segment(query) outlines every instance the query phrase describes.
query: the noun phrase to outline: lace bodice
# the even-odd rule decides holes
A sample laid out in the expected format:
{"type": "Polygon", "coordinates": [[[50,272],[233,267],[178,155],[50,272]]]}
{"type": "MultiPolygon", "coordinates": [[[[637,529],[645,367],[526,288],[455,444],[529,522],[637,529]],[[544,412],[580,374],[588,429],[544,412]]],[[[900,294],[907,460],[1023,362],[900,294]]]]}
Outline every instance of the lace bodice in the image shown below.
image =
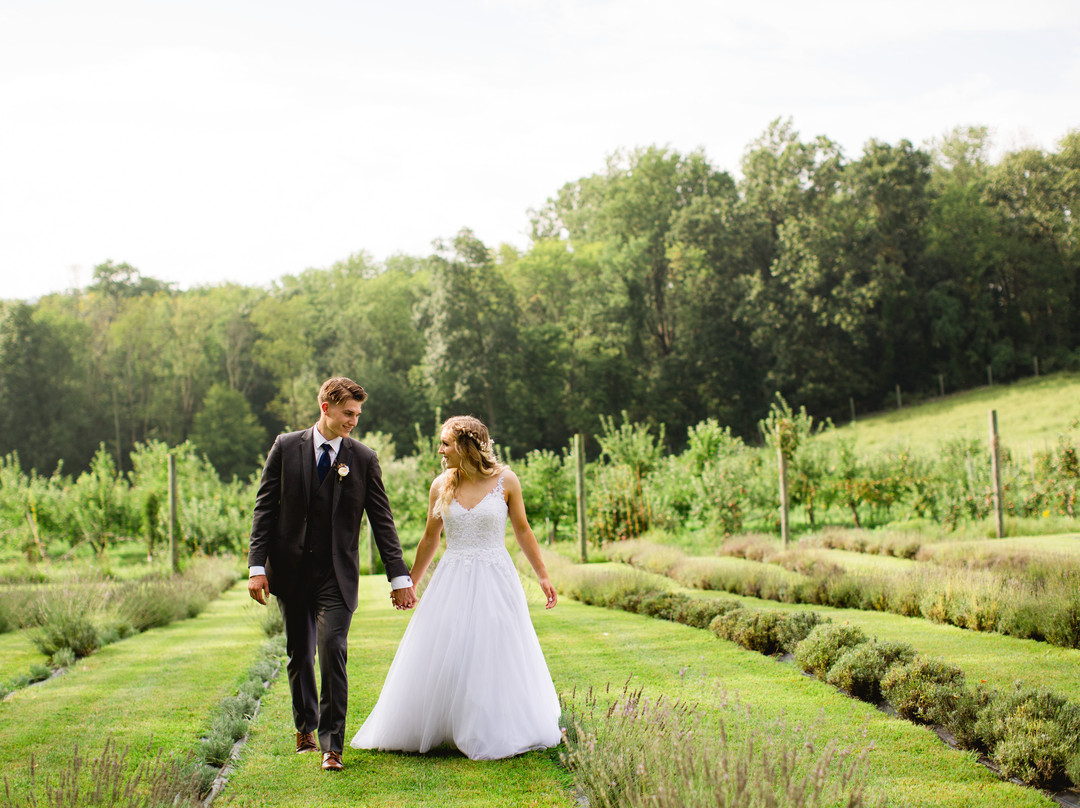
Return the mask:
{"type": "Polygon", "coordinates": [[[464,508],[455,498],[444,513],[443,520],[446,537],[446,558],[454,557],[469,559],[501,560],[508,557],[505,547],[505,536],[508,510],[503,495],[503,475],[500,475],[493,489],[471,509],[464,508]]]}

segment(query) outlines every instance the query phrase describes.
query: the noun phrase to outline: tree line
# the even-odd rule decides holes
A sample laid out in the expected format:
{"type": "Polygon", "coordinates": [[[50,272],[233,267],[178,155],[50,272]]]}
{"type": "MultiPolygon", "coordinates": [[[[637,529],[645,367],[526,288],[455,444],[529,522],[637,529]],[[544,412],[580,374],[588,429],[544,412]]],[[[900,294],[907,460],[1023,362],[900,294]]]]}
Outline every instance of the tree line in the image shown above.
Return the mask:
{"type": "Polygon", "coordinates": [[[100,263],[89,286],[28,301],[0,301],[0,455],[17,452],[23,467],[49,474],[60,463],[69,474],[85,470],[102,442],[124,470],[137,443],[192,441],[224,478],[249,476],[275,433],[314,422],[316,386],[329,374],[349,375],[369,390],[361,431],[388,434],[400,456],[422,448],[440,415],[467,412],[483,418],[512,457],[537,449],[560,451],[574,432],[599,433],[602,419],[616,415],[664,429],[669,449],[682,450],[690,427],[711,418],[752,442],[776,392],[821,418],[880,408],[892,400],[897,385],[915,394],[980,385],[991,371],[995,380],[1078,366],[1080,339],[1080,129],[1066,134],[1053,150],[1018,148],[992,161],[986,128],[958,128],[925,147],[871,140],[854,160],[826,136],[803,138],[789,121],[777,120],[745,150],[737,176],[713,165],[702,150],[686,153],[656,146],[614,153],[603,171],[568,183],[532,215],[533,238],[527,250],[483,244],[468,228],[434,245],[431,254],[374,261],[364,252],[257,287],[224,284],[181,291],[125,263],[100,263]]]}

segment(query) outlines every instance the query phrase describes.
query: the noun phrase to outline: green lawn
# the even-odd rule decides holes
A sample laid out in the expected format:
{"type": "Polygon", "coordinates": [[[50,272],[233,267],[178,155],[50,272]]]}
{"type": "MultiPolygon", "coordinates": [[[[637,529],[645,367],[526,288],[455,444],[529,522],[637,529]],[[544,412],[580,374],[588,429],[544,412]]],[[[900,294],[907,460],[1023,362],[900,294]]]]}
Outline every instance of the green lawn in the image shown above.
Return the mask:
{"type": "MultiPolygon", "coordinates": [[[[734,699],[765,723],[784,713],[790,724],[814,725],[822,741],[832,737],[845,744],[874,744],[868,759],[869,787],[895,806],[1051,806],[1038,792],[1001,781],[966,754],[950,750],[926,729],[883,714],[788,666],[715,638],[708,632],[650,618],[583,605],[564,598],[553,612],[541,609],[537,587],[528,585],[533,618],[558,690],[567,695],[629,684],[653,698],[664,696],[695,701],[711,715],[723,715],[734,699]]],[[[77,742],[86,754],[98,751],[110,733],[135,754],[151,742],[175,752],[192,748],[215,704],[235,691],[263,639],[260,628],[261,609],[250,602],[242,586],[234,588],[197,617],[108,646],[60,678],[22,691],[0,706],[0,763],[16,794],[25,785],[29,756],[53,773],[64,769],[77,742]]],[[[454,752],[417,756],[345,749],[346,772],[336,776],[319,771],[317,755],[295,755],[287,683],[282,675],[264,699],[241,760],[217,803],[223,806],[510,806],[574,806],[570,781],[552,753],[532,753],[507,761],[473,762],[454,752]]],[[[349,733],[355,732],[373,703],[409,616],[387,607],[385,578],[363,579],[360,606],[354,621],[350,656],[351,694],[349,733]]],[[[1024,643],[886,615],[852,614],[880,619],[878,634],[894,624],[906,630],[912,644],[937,642],[974,676],[981,665],[1008,670],[1007,651],[1027,657],[1033,674],[1059,682],[1078,661],[1077,653],[1048,648],[1062,657],[1034,653],[1024,643]],[[965,651],[965,644],[979,637],[1002,643],[965,651]],[[955,655],[962,651],[973,657],[961,663],[955,655]]]]}
{"type": "Polygon", "coordinates": [[[132,763],[142,756],[148,745],[184,755],[195,747],[212,709],[226,696],[234,695],[260,645],[265,641],[257,612],[244,587],[237,586],[209,604],[201,615],[117,642],[84,659],[63,675],[17,692],[0,706],[0,767],[15,793],[26,787],[31,754],[40,770],[57,775],[67,767],[76,744],[87,756],[99,753],[110,735],[120,747],[130,746],[132,763]]]}
{"type": "Polygon", "coordinates": [[[28,630],[18,630],[0,634],[0,684],[10,681],[14,677],[28,673],[32,665],[47,663],[47,657],[39,652],[32,643],[28,630]]]}
{"type": "MultiPolygon", "coordinates": [[[[822,739],[834,737],[844,742],[875,745],[869,756],[869,783],[874,794],[886,794],[892,806],[1051,806],[1040,793],[1001,781],[966,754],[950,750],[928,730],[885,715],[783,664],[716,639],[708,632],[650,618],[586,606],[564,598],[553,612],[544,612],[530,584],[533,618],[558,690],[566,694],[611,686],[620,691],[627,680],[653,698],[665,695],[691,700],[719,715],[734,696],[764,722],[784,713],[791,723],[815,724],[822,739]]],[[[566,777],[549,754],[534,753],[509,761],[473,762],[453,753],[419,756],[345,749],[346,772],[336,776],[319,772],[315,757],[294,754],[287,691],[283,679],[271,690],[253,730],[252,739],[218,804],[236,806],[436,806],[574,806],[566,777]]],[[[349,733],[355,732],[375,698],[407,618],[385,606],[385,579],[362,580],[361,603],[354,621],[350,659],[351,693],[349,733]]]]}
{"type": "Polygon", "coordinates": [[[1056,437],[1080,417],[1080,374],[1059,373],[1053,375],[1026,379],[1004,386],[983,387],[923,402],[915,406],[858,418],[855,423],[842,426],[833,434],[837,437],[854,437],[859,453],[874,453],[902,446],[930,451],[935,446],[958,437],[973,438],[987,443],[989,431],[988,410],[996,409],[1002,444],[1026,456],[1029,447],[1038,450],[1054,444],[1056,437]]]}
{"type": "Polygon", "coordinates": [[[1071,533],[1056,535],[967,540],[928,545],[935,555],[942,554],[954,557],[976,556],[989,553],[998,554],[1045,553],[1063,554],[1073,556],[1080,556],[1080,534],[1071,533]]]}
{"type": "Polygon", "coordinates": [[[919,562],[903,558],[835,549],[808,549],[804,551],[808,557],[821,559],[839,566],[848,571],[904,572],[916,566],[919,562]]]}
{"type": "MultiPolygon", "coordinates": [[[[424,755],[382,753],[345,747],[343,758],[346,770],[338,775],[321,772],[318,755],[296,755],[288,687],[283,674],[264,700],[239,766],[216,806],[288,806],[292,808],[371,806],[571,806],[567,776],[554,762],[554,753],[530,753],[510,760],[474,762],[455,752],[424,755]]],[[[397,612],[388,605],[386,579],[378,575],[361,579],[361,599],[352,623],[349,660],[350,697],[347,739],[355,733],[376,700],[396,647],[412,613],[397,612]]],[[[534,613],[534,621],[543,626],[547,615],[534,613]]]]}

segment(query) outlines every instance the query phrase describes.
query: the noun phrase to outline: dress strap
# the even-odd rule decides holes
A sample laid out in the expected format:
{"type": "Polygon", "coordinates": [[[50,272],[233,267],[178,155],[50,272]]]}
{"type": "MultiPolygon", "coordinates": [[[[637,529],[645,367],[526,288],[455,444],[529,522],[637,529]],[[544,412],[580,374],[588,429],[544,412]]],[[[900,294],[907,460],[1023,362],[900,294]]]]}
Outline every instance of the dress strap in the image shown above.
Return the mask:
{"type": "Polygon", "coordinates": [[[497,482],[495,486],[492,490],[502,490],[503,486],[503,480],[505,476],[507,468],[506,470],[505,466],[503,470],[499,476],[497,482]]]}

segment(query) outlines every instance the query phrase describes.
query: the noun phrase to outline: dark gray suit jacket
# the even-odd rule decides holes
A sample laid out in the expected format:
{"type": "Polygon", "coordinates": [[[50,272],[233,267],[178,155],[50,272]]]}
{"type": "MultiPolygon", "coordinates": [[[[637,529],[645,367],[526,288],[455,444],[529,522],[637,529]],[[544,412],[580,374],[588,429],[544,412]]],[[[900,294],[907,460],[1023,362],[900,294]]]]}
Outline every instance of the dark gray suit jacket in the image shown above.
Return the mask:
{"type": "MultiPolygon", "coordinates": [[[[313,429],[278,435],[266,460],[256,499],[249,549],[249,566],[265,566],[271,592],[286,601],[298,585],[307,527],[308,503],[314,470],[313,429]]],[[[375,452],[360,442],[346,436],[342,441],[330,482],[333,486],[332,534],[330,538],[332,564],[343,599],[350,610],[356,609],[359,578],[359,538],[362,514],[366,511],[388,578],[410,574],[404,560],[375,452]],[[337,473],[337,465],[349,466],[349,473],[342,478],[337,473]]]]}

